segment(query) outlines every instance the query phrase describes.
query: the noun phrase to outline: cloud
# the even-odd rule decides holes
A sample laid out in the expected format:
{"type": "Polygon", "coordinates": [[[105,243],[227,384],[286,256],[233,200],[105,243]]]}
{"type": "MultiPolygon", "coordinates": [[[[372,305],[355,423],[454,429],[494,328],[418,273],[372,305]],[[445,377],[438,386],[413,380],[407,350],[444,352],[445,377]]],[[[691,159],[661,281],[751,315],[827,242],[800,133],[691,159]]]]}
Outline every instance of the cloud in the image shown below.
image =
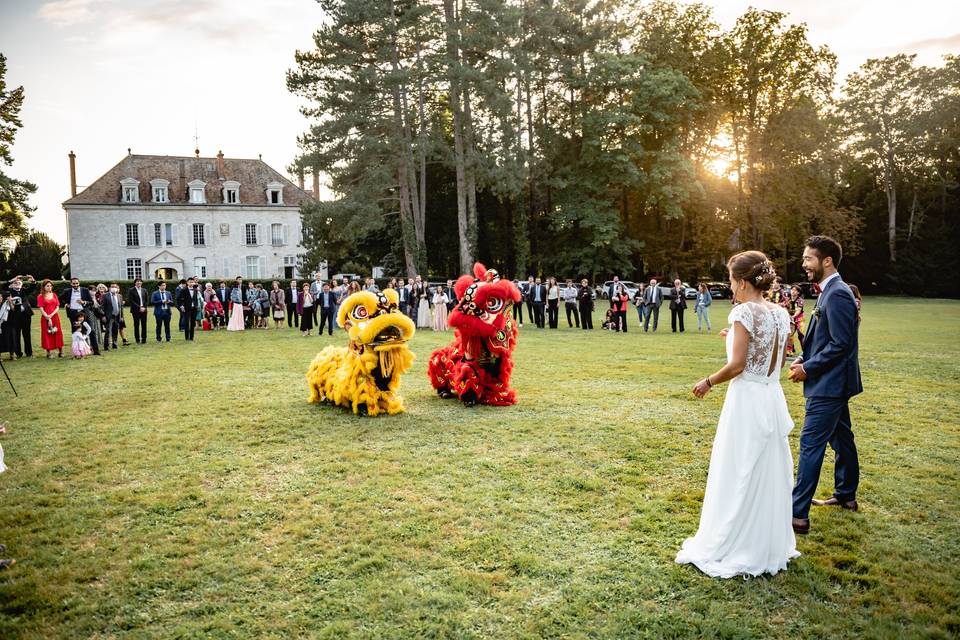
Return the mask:
{"type": "Polygon", "coordinates": [[[57,26],[72,26],[93,21],[95,5],[99,4],[101,0],[56,0],[46,3],[41,6],[38,12],[40,18],[57,26]]]}
{"type": "Polygon", "coordinates": [[[930,49],[936,49],[945,53],[950,53],[956,51],[960,51],[960,32],[950,36],[935,38],[930,38],[907,43],[898,47],[899,50],[906,51],[916,51],[930,49]]]}

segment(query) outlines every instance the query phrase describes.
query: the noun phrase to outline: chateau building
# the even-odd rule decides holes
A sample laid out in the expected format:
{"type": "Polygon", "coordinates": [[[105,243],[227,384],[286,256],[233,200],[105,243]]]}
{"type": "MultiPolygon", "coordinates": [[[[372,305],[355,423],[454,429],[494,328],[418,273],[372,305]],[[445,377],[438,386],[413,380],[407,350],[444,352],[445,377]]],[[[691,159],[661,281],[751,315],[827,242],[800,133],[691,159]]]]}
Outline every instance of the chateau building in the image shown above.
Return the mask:
{"type": "Polygon", "coordinates": [[[76,187],[75,155],[70,152],[71,198],[63,203],[67,219],[69,262],[72,276],[86,280],[178,279],[194,276],[206,279],[232,279],[239,275],[249,279],[298,278],[302,243],[299,205],[313,197],[259,159],[229,159],[220,153],[214,158],[162,156],[130,154],[79,194],[76,187]]]}

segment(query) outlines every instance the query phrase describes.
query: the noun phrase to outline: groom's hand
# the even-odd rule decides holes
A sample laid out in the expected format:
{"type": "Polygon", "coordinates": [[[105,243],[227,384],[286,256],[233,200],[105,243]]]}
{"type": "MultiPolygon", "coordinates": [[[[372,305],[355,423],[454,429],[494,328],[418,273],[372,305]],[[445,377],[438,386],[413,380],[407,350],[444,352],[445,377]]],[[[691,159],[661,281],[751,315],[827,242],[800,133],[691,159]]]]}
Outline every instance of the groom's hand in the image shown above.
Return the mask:
{"type": "Polygon", "coordinates": [[[801,362],[798,362],[791,363],[788,377],[792,382],[797,383],[802,382],[808,378],[801,362]]]}

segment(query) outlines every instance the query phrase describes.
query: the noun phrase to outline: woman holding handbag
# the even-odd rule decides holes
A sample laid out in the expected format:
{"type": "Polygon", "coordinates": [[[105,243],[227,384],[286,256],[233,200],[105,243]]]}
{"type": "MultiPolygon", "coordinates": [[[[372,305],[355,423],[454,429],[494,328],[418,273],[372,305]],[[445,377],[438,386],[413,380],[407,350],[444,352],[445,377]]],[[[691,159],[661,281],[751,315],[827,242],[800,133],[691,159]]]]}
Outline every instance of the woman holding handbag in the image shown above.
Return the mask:
{"type": "Polygon", "coordinates": [[[273,281],[271,290],[269,293],[269,301],[271,309],[271,315],[275,322],[275,329],[279,329],[281,326],[285,317],[285,300],[284,291],[280,289],[278,281],[273,281]]]}

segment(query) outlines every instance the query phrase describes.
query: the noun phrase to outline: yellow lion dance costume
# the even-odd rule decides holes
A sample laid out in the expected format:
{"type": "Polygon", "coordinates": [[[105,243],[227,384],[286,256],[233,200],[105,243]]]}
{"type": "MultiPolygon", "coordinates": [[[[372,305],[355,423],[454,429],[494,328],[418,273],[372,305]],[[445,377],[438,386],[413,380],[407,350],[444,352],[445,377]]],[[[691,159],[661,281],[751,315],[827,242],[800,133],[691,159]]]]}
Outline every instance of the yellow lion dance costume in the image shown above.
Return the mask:
{"type": "Polygon", "coordinates": [[[411,367],[415,356],[406,344],[415,334],[414,322],[398,310],[398,293],[392,289],[385,289],[381,294],[362,290],[351,295],[341,304],[336,323],[348,332],[349,342],[347,347],[328,346],[315,357],[306,375],[310,391],[309,403],[323,402],[348,407],[356,414],[376,416],[381,413],[396,414],[405,410],[402,398],[397,393],[401,375],[411,367]]]}

